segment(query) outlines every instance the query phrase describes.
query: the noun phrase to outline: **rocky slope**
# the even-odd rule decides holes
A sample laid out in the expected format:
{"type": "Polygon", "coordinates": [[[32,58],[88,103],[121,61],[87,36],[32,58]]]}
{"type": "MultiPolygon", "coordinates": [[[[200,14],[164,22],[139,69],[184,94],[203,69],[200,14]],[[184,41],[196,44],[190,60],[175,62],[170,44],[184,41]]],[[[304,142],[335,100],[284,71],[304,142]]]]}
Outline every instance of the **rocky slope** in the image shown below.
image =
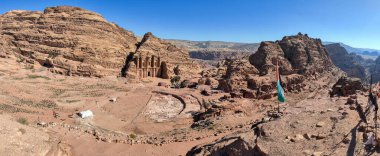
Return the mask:
{"type": "Polygon", "coordinates": [[[119,76],[125,65],[127,57],[130,53],[148,51],[156,53],[161,53],[163,59],[182,61],[189,62],[189,57],[186,51],[159,39],[155,37],[148,37],[148,40],[141,45],[133,33],[105,20],[101,15],[81,8],[67,6],[47,7],[43,12],[35,11],[23,11],[17,10],[8,12],[0,16],[0,57],[15,57],[20,62],[24,62],[30,64],[38,64],[47,67],[51,72],[67,75],[90,76],[102,77],[103,76],[119,76]],[[140,45],[138,51],[136,45],[140,45]]]}
{"type": "Polygon", "coordinates": [[[61,152],[61,156],[63,151],[54,151],[60,148],[54,148],[55,141],[53,137],[49,136],[49,134],[43,131],[31,126],[25,125],[18,123],[8,115],[0,114],[0,125],[1,123],[0,130],[0,153],[11,156],[23,155],[28,156],[37,155],[41,155],[58,154],[58,152],[61,152]]]}
{"type": "Polygon", "coordinates": [[[299,34],[295,36],[285,36],[282,40],[274,42],[262,42],[258,52],[250,56],[250,61],[255,67],[259,69],[261,74],[264,75],[268,74],[269,72],[273,72],[277,58],[280,66],[281,73],[286,75],[293,74],[310,74],[319,73],[334,66],[331,60],[328,55],[326,48],[324,47],[319,39],[312,39],[305,35],[299,34]]]}
{"type": "Polygon", "coordinates": [[[1,44],[8,50],[32,63],[38,63],[49,68],[54,72],[69,75],[94,76],[118,75],[125,61],[124,60],[127,53],[135,51],[137,40],[133,33],[125,30],[112,23],[108,22],[99,14],[75,7],[60,6],[47,8],[43,12],[31,11],[10,11],[0,16],[1,25],[0,28],[0,33],[5,43],[1,44]]]}
{"type": "Polygon", "coordinates": [[[251,55],[247,61],[243,59],[227,61],[223,64],[227,67],[226,74],[219,81],[219,89],[236,94],[240,94],[244,97],[263,99],[267,99],[273,97],[275,94],[276,85],[275,70],[277,60],[278,60],[280,72],[282,76],[283,86],[286,91],[293,92],[299,92],[308,87],[307,84],[323,77],[334,75],[339,78],[343,73],[332,62],[327,52],[326,48],[322,45],[320,40],[310,38],[306,35],[299,34],[297,35],[284,37],[281,41],[271,42],[262,42],[257,52],[251,55]]]}
{"type": "Polygon", "coordinates": [[[365,68],[357,62],[356,62],[354,57],[361,57],[359,56],[349,55],[345,48],[340,45],[341,44],[335,43],[337,44],[332,44],[326,45],[326,47],[332,60],[335,65],[347,73],[347,75],[351,77],[355,77],[365,80],[366,78],[367,77],[365,68]]]}
{"type": "MultiPolygon", "coordinates": [[[[198,145],[188,152],[187,155],[195,155],[199,156],[212,155],[242,155],[246,156],[255,155],[259,156],[276,155],[335,155],[365,155],[374,152],[363,147],[363,139],[364,123],[361,122],[355,110],[350,110],[349,105],[345,105],[347,99],[334,98],[330,98],[326,90],[323,89],[316,92],[305,92],[305,96],[296,101],[289,102],[287,106],[281,106],[288,108],[284,111],[284,115],[278,118],[272,117],[266,117],[252,125],[252,129],[229,135],[209,143],[198,145]]],[[[357,101],[364,106],[366,105],[366,97],[360,96],[357,101]]]]}
{"type": "MultiPolygon", "coordinates": [[[[374,62],[374,64],[370,66],[368,70],[369,72],[369,78],[372,74],[373,83],[376,83],[380,81],[380,57],[378,57],[374,62]]],[[[367,81],[370,81],[370,77],[369,80],[367,81]]]]}
{"type": "Polygon", "coordinates": [[[353,53],[367,59],[373,60],[377,58],[379,56],[380,52],[380,50],[365,48],[356,48],[345,44],[340,42],[323,42],[324,45],[334,44],[338,44],[346,49],[350,54],[353,53]]]}

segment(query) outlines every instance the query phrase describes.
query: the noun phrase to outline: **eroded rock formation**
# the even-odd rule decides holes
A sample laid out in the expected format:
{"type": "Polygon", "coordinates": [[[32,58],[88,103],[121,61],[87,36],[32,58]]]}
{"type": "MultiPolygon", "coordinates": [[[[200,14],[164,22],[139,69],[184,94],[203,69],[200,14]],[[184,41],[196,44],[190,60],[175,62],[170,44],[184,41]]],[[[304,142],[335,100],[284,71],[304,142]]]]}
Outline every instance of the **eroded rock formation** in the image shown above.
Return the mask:
{"type": "Polygon", "coordinates": [[[348,76],[352,77],[356,77],[361,79],[364,80],[366,79],[366,72],[364,67],[358,63],[356,62],[354,57],[359,57],[361,56],[357,56],[349,55],[345,48],[340,45],[339,43],[334,43],[336,44],[332,44],[326,45],[326,47],[332,60],[335,65],[347,73],[348,76]]]}
{"type": "Polygon", "coordinates": [[[190,59],[188,53],[183,49],[181,49],[167,42],[156,37],[150,32],[145,34],[141,41],[137,44],[137,48],[135,52],[130,54],[129,58],[127,58],[125,70],[121,73],[126,76],[143,78],[148,77],[159,77],[167,79],[174,75],[175,71],[179,70],[183,71],[182,74],[197,73],[199,72],[200,68],[198,64],[190,59]]]}
{"type": "Polygon", "coordinates": [[[251,98],[267,99],[273,97],[276,93],[276,82],[275,71],[277,60],[279,64],[279,67],[284,89],[291,92],[300,92],[306,85],[305,80],[313,81],[327,74],[331,75],[332,73],[340,75],[342,73],[335,67],[330,58],[325,47],[324,47],[319,39],[315,39],[309,38],[307,35],[299,34],[297,35],[284,37],[281,41],[271,42],[262,42],[257,52],[253,54],[249,57],[249,62],[243,59],[237,60],[227,60],[224,65],[227,67],[226,73],[219,82],[219,88],[227,92],[234,92],[234,94],[241,94],[241,96],[251,98]]]}
{"type": "Polygon", "coordinates": [[[95,76],[118,75],[125,62],[125,57],[129,52],[133,52],[136,48],[137,39],[132,32],[127,31],[113,23],[108,22],[99,14],[76,7],[60,6],[47,8],[43,12],[33,11],[10,11],[0,16],[0,34],[5,41],[4,47],[10,50],[15,54],[38,63],[49,68],[53,72],[68,75],[95,76]]]}
{"type": "Polygon", "coordinates": [[[212,143],[207,144],[199,145],[191,149],[186,155],[189,156],[204,156],[208,155],[219,156],[225,155],[234,156],[252,156],[250,155],[259,156],[263,156],[268,155],[268,153],[267,149],[264,149],[255,143],[255,138],[258,137],[253,134],[255,133],[250,132],[246,132],[238,135],[237,134],[224,137],[212,143]]]}
{"type": "Polygon", "coordinates": [[[312,75],[316,73],[320,73],[334,66],[331,60],[325,47],[324,47],[319,39],[314,39],[310,38],[306,35],[300,34],[293,36],[285,36],[282,40],[274,42],[262,42],[261,45],[256,53],[250,56],[250,63],[255,66],[259,70],[261,75],[266,75],[274,71],[277,60],[278,60],[280,68],[281,73],[285,75],[295,74],[308,75],[312,75]]]}
{"type": "Polygon", "coordinates": [[[44,12],[34,11],[23,11],[17,10],[8,12],[0,16],[0,56],[7,57],[12,55],[17,58],[21,58],[21,62],[36,63],[46,67],[52,72],[66,75],[93,76],[97,77],[127,75],[126,72],[137,77],[159,77],[168,78],[172,72],[174,65],[182,65],[192,71],[198,66],[189,59],[188,52],[158,38],[149,33],[147,33],[140,43],[132,32],[126,30],[113,23],[108,22],[99,14],[83,9],[77,7],[63,6],[45,8],[44,12]]]}
{"type": "Polygon", "coordinates": [[[331,96],[336,96],[334,95],[341,96],[345,96],[352,95],[357,93],[357,91],[363,91],[364,89],[363,85],[360,79],[359,78],[341,77],[334,85],[332,89],[331,96]]]}

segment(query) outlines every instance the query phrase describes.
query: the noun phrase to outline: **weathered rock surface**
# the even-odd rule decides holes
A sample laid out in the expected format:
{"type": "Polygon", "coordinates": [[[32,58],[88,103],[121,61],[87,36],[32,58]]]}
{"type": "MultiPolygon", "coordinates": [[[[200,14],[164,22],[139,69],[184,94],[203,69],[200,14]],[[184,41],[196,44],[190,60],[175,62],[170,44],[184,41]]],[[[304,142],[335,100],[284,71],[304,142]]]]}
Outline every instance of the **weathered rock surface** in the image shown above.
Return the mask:
{"type": "Polygon", "coordinates": [[[316,73],[320,73],[334,66],[327,52],[326,48],[322,45],[321,40],[309,38],[307,35],[299,34],[295,36],[285,36],[282,40],[274,42],[262,42],[261,45],[256,53],[251,55],[249,59],[251,64],[255,66],[259,70],[261,75],[266,75],[274,71],[277,60],[278,60],[280,68],[281,74],[287,75],[291,74],[312,75],[316,73]]]}
{"type": "Polygon", "coordinates": [[[258,156],[263,156],[268,155],[268,149],[264,149],[260,146],[256,144],[255,143],[254,141],[256,137],[253,132],[249,131],[244,133],[232,135],[227,136],[215,141],[215,142],[208,144],[199,145],[191,149],[186,155],[189,156],[204,156],[208,155],[217,156],[221,156],[225,155],[232,156],[249,156],[253,155],[258,156]]]}
{"type": "Polygon", "coordinates": [[[361,81],[359,78],[341,77],[334,85],[332,89],[332,91],[331,95],[346,96],[354,94],[356,94],[357,91],[361,91],[364,89],[361,81]]]}
{"type": "Polygon", "coordinates": [[[164,40],[162,40],[153,35],[153,34],[149,32],[144,35],[141,41],[137,44],[137,48],[134,53],[130,53],[128,57],[132,58],[129,60],[127,59],[125,70],[125,75],[131,75],[135,67],[133,63],[134,63],[137,57],[142,58],[149,58],[153,57],[160,58],[161,63],[160,63],[158,72],[156,76],[167,79],[174,75],[196,74],[200,72],[200,67],[198,63],[190,59],[188,52],[184,49],[179,48],[176,46],[164,40]]]}
{"type": "Polygon", "coordinates": [[[169,78],[173,71],[173,67],[179,65],[191,71],[195,71],[198,67],[196,63],[189,59],[188,52],[154,36],[152,33],[147,33],[140,43],[133,33],[105,20],[101,15],[87,10],[76,7],[64,6],[46,8],[43,12],[35,11],[23,11],[17,10],[8,12],[0,16],[0,56],[2,57],[14,55],[15,58],[20,58],[20,62],[37,63],[48,68],[51,72],[67,75],[90,76],[96,76],[96,77],[125,75],[126,67],[130,68],[129,72],[133,74],[133,69],[137,65],[132,63],[127,65],[128,61],[128,57],[131,53],[141,55],[155,55],[160,56],[162,61],[166,63],[165,69],[161,69],[161,73],[162,77],[169,78]]]}
{"type": "Polygon", "coordinates": [[[241,59],[236,60],[228,59],[223,63],[226,68],[226,72],[219,81],[219,89],[239,95],[240,93],[244,97],[263,99],[269,99],[275,95],[276,83],[276,77],[275,70],[278,59],[281,77],[285,91],[292,92],[300,92],[306,85],[304,80],[314,81],[321,77],[334,74],[340,75],[343,73],[337,69],[330,59],[326,49],[322,44],[320,40],[310,38],[306,35],[298,34],[299,35],[284,37],[281,41],[271,42],[262,42],[257,52],[253,54],[249,57],[249,64],[247,60],[241,59]]]}
{"type": "Polygon", "coordinates": [[[378,57],[374,62],[374,64],[370,65],[369,70],[370,73],[368,74],[372,74],[372,76],[373,82],[377,82],[380,81],[380,57],[378,57]]]}
{"type": "Polygon", "coordinates": [[[11,156],[22,155],[28,156],[35,155],[47,155],[49,151],[52,147],[52,140],[49,140],[49,135],[46,133],[35,128],[12,121],[10,117],[2,114],[0,117],[0,153],[11,156]]]}
{"type": "Polygon", "coordinates": [[[136,48],[137,39],[132,32],[127,31],[113,23],[108,22],[100,15],[96,13],[76,7],[62,6],[46,8],[43,12],[33,11],[10,11],[0,16],[0,35],[5,41],[2,47],[11,50],[16,56],[31,59],[47,67],[53,72],[68,75],[93,76],[118,75],[125,62],[125,57],[129,52],[133,52],[136,48]]]}
{"type": "Polygon", "coordinates": [[[248,61],[243,60],[227,59],[225,62],[225,66],[227,66],[227,69],[226,74],[222,77],[224,78],[219,81],[219,86],[218,88],[227,92],[235,91],[241,89],[241,86],[246,87],[247,85],[247,79],[250,75],[254,75],[259,74],[257,70],[254,66],[250,65],[248,61]]]}
{"type": "Polygon", "coordinates": [[[366,72],[364,67],[357,62],[355,61],[354,57],[358,57],[348,54],[348,53],[344,47],[343,47],[338,43],[334,44],[325,45],[331,58],[334,64],[341,69],[346,72],[349,77],[355,77],[365,80],[366,76],[366,72]]]}

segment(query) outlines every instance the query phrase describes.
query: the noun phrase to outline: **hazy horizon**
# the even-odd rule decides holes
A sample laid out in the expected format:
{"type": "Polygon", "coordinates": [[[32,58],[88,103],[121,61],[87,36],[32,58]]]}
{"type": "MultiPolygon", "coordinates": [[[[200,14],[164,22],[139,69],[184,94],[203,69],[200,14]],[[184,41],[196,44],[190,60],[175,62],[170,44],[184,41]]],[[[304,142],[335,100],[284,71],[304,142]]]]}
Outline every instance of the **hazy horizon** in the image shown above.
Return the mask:
{"type": "Polygon", "coordinates": [[[103,15],[108,21],[116,23],[122,27],[140,36],[147,32],[151,32],[157,36],[167,39],[174,39],[198,41],[218,41],[252,43],[258,43],[262,41],[269,41],[280,40],[283,36],[294,35],[300,32],[305,33],[314,38],[320,38],[324,41],[333,42],[340,42],[358,48],[380,49],[380,37],[380,31],[378,27],[380,23],[380,12],[376,11],[380,8],[380,1],[370,0],[365,2],[357,0],[337,0],[333,1],[323,0],[317,2],[301,0],[279,1],[272,0],[262,1],[254,1],[242,0],[238,2],[230,0],[206,1],[197,0],[187,1],[176,1],[172,0],[156,1],[152,0],[130,1],[120,1],[116,0],[112,1],[77,1],[73,0],[59,1],[29,0],[31,1],[14,0],[14,1],[4,1],[0,2],[0,13],[2,14],[11,10],[26,10],[41,11],[47,7],[62,5],[77,6],[103,15]]]}

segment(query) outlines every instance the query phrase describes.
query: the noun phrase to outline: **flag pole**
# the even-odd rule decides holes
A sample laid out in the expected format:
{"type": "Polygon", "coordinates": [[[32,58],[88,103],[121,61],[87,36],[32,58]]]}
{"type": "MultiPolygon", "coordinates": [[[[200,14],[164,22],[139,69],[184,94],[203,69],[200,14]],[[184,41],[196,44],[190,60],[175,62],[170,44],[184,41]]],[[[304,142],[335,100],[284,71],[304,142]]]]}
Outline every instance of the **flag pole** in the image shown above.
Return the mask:
{"type": "MultiPolygon", "coordinates": [[[[277,55],[276,62],[276,82],[279,81],[279,70],[278,61],[278,57],[277,55]]],[[[280,113],[280,102],[278,99],[277,102],[278,106],[277,107],[279,115],[280,113]]],[[[279,92],[277,95],[279,96],[279,92]]]]}

